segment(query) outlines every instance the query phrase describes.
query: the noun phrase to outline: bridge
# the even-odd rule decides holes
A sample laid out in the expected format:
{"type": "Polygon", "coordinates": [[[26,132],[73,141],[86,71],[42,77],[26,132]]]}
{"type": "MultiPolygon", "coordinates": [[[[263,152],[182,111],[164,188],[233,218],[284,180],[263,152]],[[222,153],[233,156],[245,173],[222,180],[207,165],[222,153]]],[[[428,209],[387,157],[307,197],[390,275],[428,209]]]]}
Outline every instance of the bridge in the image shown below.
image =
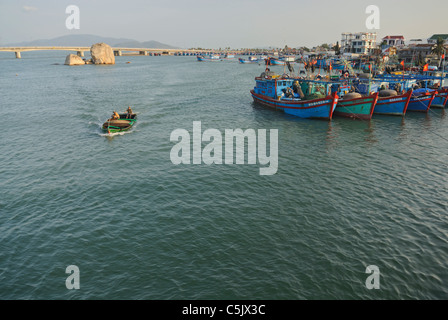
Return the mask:
{"type": "MultiPolygon", "coordinates": [[[[201,50],[183,49],[170,49],[148,48],[112,48],[115,56],[122,56],[124,52],[132,52],[147,56],[148,55],[184,55],[186,54],[191,55],[206,54],[215,53],[219,52],[214,50],[208,49],[201,50]]],[[[0,52],[14,52],[16,58],[21,58],[21,53],[29,51],[47,51],[52,50],[67,51],[76,52],[79,57],[84,57],[84,52],[90,51],[90,47],[80,47],[72,46],[74,47],[62,46],[30,46],[28,47],[0,47],[0,52]]],[[[233,53],[237,53],[236,51],[232,51],[233,53]]]]}

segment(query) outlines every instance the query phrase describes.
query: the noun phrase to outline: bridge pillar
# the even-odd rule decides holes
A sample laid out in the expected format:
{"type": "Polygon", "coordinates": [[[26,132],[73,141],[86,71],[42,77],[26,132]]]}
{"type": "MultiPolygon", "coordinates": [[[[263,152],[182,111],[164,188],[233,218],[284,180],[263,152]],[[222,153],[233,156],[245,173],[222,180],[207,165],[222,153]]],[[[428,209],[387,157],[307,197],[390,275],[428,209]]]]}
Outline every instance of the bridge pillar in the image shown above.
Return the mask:
{"type": "Polygon", "coordinates": [[[114,53],[115,56],[122,56],[122,51],[120,50],[115,50],[114,53]]]}
{"type": "Polygon", "coordinates": [[[77,51],[77,55],[80,57],[84,57],[84,51],[77,51]]]}
{"type": "Polygon", "coordinates": [[[16,53],[15,51],[15,57],[19,59],[21,58],[21,52],[17,51],[16,53]]]}

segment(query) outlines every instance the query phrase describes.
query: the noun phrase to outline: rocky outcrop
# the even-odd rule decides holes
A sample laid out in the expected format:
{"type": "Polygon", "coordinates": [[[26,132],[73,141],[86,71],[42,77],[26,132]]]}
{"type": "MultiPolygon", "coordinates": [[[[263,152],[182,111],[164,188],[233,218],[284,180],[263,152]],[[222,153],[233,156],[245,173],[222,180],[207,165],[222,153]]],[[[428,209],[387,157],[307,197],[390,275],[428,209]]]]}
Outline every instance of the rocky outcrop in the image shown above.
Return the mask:
{"type": "Polygon", "coordinates": [[[112,48],[108,45],[104,43],[97,43],[93,45],[92,44],[90,51],[93,63],[96,64],[115,64],[115,57],[112,48]]]}
{"type": "Polygon", "coordinates": [[[85,62],[82,58],[77,55],[73,54],[69,54],[66,58],[65,63],[65,65],[84,65],[85,63],[85,62]]]}

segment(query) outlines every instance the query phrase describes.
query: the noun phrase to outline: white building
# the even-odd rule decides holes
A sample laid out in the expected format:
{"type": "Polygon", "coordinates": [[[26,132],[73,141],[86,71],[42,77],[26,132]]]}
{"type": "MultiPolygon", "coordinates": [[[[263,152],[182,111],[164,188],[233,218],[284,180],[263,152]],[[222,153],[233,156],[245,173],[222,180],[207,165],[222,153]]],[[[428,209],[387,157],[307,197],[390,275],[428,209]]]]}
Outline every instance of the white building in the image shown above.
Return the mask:
{"type": "Polygon", "coordinates": [[[341,46],[341,53],[347,53],[364,54],[366,55],[372,52],[376,47],[376,33],[358,32],[360,33],[342,33],[341,46]]]}
{"type": "Polygon", "coordinates": [[[382,43],[385,43],[385,47],[394,47],[401,48],[405,46],[405,40],[404,36],[400,35],[398,36],[387,36],[382,39],[382,43]]]}

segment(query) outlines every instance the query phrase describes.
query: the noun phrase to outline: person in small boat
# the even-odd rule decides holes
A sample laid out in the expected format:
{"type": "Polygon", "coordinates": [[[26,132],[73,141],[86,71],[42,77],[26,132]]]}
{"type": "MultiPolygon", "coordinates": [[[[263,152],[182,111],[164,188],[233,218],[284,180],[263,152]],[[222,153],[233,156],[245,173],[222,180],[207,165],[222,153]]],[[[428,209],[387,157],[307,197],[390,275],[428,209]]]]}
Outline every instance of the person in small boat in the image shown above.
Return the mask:
{"type": "Polygon", "coordinates": [[[130,106],[129,106],[126,112],[127,112],[126,118],[132,118],[133,111],[132,110],[130,106]]]}
{"type": "Polygon", "coordinates": [[[119,114],[115,111],[114,111],[112,115],[111,120],[119,120],[120,118],[119,114]]]}

